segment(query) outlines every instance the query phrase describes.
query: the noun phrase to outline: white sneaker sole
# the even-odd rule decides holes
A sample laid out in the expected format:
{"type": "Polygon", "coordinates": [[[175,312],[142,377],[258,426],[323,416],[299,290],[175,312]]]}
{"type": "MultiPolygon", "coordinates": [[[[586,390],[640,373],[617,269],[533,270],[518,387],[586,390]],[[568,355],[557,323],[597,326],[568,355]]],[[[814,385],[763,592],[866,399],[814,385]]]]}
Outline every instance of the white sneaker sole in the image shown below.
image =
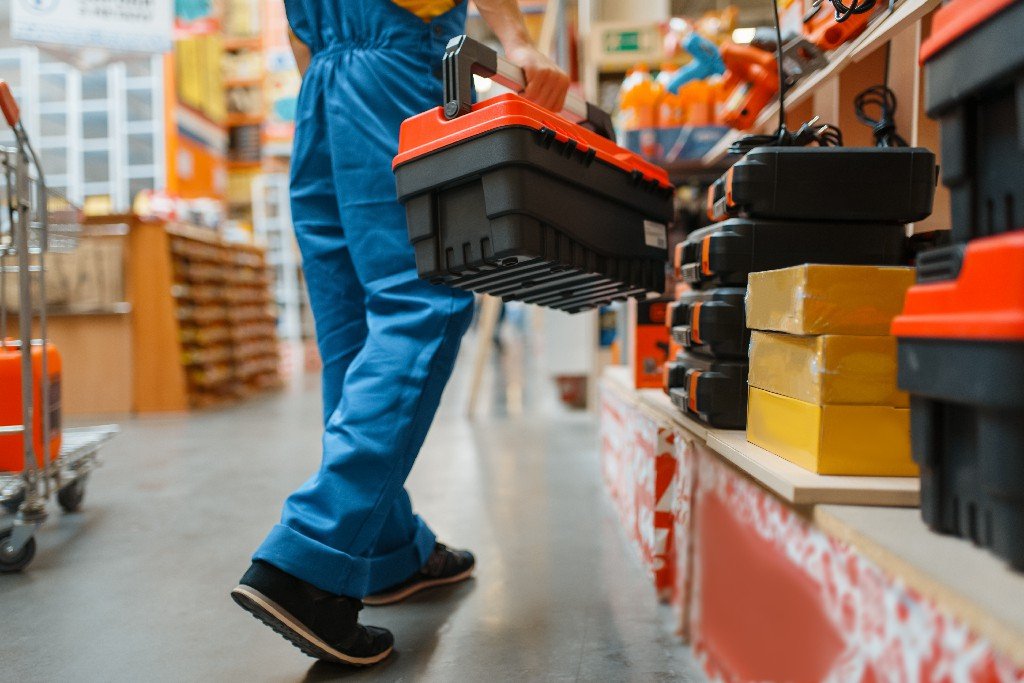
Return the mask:
{"type": "Polygon", "coordinates": [[[475,565],[462,573],[441,579],[436,579],[413,584],[393,593],[379,594],[363,598],[363,604],[370,606],[382,606],[397,603],[421,591],[432,588],[449,585],[463,581],[471,577],[474,571],[475,565]]]}
{"type": "Polygon", "coordinates": [[[239,585],[231,591],[232,597],[238,604],[310,657],[355,666],[366,666],[378,663],[390,655],[394,647],[390,647],[385,651],[372,657],[361,658],[348,655],[331,647],[306,628],[284,609],[258,591],[247,585],[239,585]]]}

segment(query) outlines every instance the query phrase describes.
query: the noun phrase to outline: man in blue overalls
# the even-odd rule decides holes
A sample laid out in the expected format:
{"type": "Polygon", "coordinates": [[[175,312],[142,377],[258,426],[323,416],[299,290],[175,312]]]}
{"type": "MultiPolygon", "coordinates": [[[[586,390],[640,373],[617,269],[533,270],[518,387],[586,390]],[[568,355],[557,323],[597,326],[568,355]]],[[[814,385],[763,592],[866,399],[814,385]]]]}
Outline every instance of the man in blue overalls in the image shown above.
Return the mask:
{"type": "MultiPolygon", "coordinates": [[[[475,560],[469,552],[447,549],[413,511],[404,484],[428,430],[471,317],[472,295],[419,281],[390,167],[403,119],[441,104],[440,58],[449,39],[464,32],[466,0],[285,0],[297,60],[303,72],[291,169],[291,204],[323,362],[324,456],[320,470],[286,500],[281,520],[254,554],[252,565],[232,593],[235,601],[312,657],[358,665],[374,664],[391,653],[394,637],[386,630],[357,623],[362,605],[394,603],[421,589],[463,580],[471,575],[475,560]]],[[[561,109],[569,78],[532,46],[516,0],[476,0],[476,5],[501,42],[509,59],[523,67],[528,80],[525,96],[552,110],[561,109]]]]}

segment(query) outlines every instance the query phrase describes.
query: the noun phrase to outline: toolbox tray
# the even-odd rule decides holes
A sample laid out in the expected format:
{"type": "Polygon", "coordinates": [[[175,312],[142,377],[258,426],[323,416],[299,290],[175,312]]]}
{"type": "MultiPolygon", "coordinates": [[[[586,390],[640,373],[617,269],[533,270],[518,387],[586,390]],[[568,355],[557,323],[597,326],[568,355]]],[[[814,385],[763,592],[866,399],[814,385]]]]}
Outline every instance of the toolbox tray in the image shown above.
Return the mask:
{"type": "Polygon", "coordinates": [[[678,354],[675,360],[667,364],[665,372],[666,388],[672,401],[680,411],[713,427],[725,429],[742,429],[746,426],[748,362],[744,360],[721,360],[682,351],[678,354]]]}
{"type": "Polygon", "coordinates": [[[831,220],[905,223],[920,220],[931,214],[937,177],[935,155],[926,148],[757,147],[751,150],[725,173],[722,185],[712,187],[708,195],[708,213],[713,221],[732,216],[823,221],[831,220]]]}
{"type": "Polygon", "coordinates": [[[904,312],[894,320],[892,330],[898,341],[898,385],[911,394],[911,439],[914,458],[920,464],[922,481],[921,506],[923,519],[933,529],[971,539],[1009,561],[1015,568],[1024,569],[1024,231],[973,240],[968,245],[931,251],[918,265],[919,283],[908,291],[904,312]]]}
{"type": "Polygon", "coordinates": [[[671,332],[674,341],[688,351],[710,355],[719,358],[732,358],[743,359],[747,357],[750,341],[750,334],[745,321],[745,288],[726,287],[700,291],[691,291],[683,294],[672,309],[671,332]]]}
{"type": "Polygon", "coordinates": [[[625,298],[664,290],[667,255],[667,225],[673,214],[673,189],[664,170],[615,144],[608,114],[570,94],[566,108],[601,133],[597,133],[511,93],[471,105],[471,82],[474,74],[523,85],[523,73],[481,44],[460,35],[448,44],[443,62],[445,105],[409,118],[401,126],[398,156],[394,160],[398,199],[404,204],[419,276],[434,283],[575,312],[625,298]]]}
{"type": "Polygon", "coordinates": [[[906,238],[904,226],[898,223],[857,223],[778,221],[743,218],[734,218],[694,231],[676,247],[675,261],[680,277],[693,286],[745,286],[749,273],[789,267],[806,263],[853,265],[899,265],[904,257],[906,238]]]}
{"type": "Polygon", "coordinates": [[[557,141],[552,132],[516,126],[497,129],[395,167],[399,199],[405,204],[410,240],[414,247],[419,275],[435,283],[558,308],[573,312],[648,291],[663,292],[666,256],[665,227],[672,213],[672,190],[620,171],[565,142],[557,141]]]}
{"type": "Polygon", "coordinates": [[[937,11],[932,37],[921,46],[926,78],[926,109],[929,116],[938,120],[941,127],[942,162],[941,179],[950,190],[952,210],[952,239],[957,242],[1024,228],[1024,40],[1024,4],[985,0],[957,0],[937,11]]]}

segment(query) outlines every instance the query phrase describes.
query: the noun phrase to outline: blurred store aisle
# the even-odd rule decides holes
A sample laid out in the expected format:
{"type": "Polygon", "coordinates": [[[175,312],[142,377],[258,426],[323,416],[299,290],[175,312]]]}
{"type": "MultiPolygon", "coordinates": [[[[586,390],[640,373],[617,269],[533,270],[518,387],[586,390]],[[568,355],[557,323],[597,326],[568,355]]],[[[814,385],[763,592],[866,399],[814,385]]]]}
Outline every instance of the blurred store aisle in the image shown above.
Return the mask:
{"type": "Polygon", "coordinates": [[[445,541],[477,551],[480,569],[474,582],[412,599],[403,606],[365,610],[365,620],[395,630],[398,652],[383,666],[360,672],[314,663],[239,610],[226,595],[247,565],[247,557],[277,516],[280,500],[316,466],[318,443],[319,392],[315,382],[236,408],[194,415],[132,421],[104,452],[105,466],[93,475],[83,514],[52,518],[40,535],[40,553],[26,574],[0,577],[0,600],[4,624],[0,656],[5,680],[151,681],[322,680],[362,677],[377,680],[605,680],[609,681],[698,680],[697,666],[670,631],[668,609],[657,607],[653,593],[620,534],[600,484],[593,417],[560,409],[550,386],[526,374],[523,415],[503,417],[507,380],[488,381],[489,416],[471,423],[463,417],[469,353],[464,353],[436,424],[409,483],[417,506],[445,541]]]}

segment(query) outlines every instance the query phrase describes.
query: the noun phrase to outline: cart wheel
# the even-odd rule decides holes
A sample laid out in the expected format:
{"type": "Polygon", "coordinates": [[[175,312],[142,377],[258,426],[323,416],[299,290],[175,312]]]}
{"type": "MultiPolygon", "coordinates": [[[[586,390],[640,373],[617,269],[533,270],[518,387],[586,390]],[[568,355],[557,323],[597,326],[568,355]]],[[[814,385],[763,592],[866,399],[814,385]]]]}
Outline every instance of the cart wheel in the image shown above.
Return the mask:
{"type": "Polygon", "coordinates": [[[3,548],[12,531],[10,528],[0,533],[0,573],[10,573],[20,571],[26,567],[34,557],[36,550],[36,541],[34,537],[30,538],[26,544],[16,553],[10,554],[4,552],[3,548]]]}
{"type": "Polygon", "coordinates": [[[9,514],[13,515],[17,513],[20,506],[24,501],[26,497],[26,492],[24,488],[21,488],[16,495],[4,501],[0,504],[9,514]]]}
{"type": "Polygon", "coordinates": [[[77,512],[81,507],[85,494],[85,477],[76,480],[59,490],[57,494],[58,503],[65,512],[70,513],[77,512]]]}

